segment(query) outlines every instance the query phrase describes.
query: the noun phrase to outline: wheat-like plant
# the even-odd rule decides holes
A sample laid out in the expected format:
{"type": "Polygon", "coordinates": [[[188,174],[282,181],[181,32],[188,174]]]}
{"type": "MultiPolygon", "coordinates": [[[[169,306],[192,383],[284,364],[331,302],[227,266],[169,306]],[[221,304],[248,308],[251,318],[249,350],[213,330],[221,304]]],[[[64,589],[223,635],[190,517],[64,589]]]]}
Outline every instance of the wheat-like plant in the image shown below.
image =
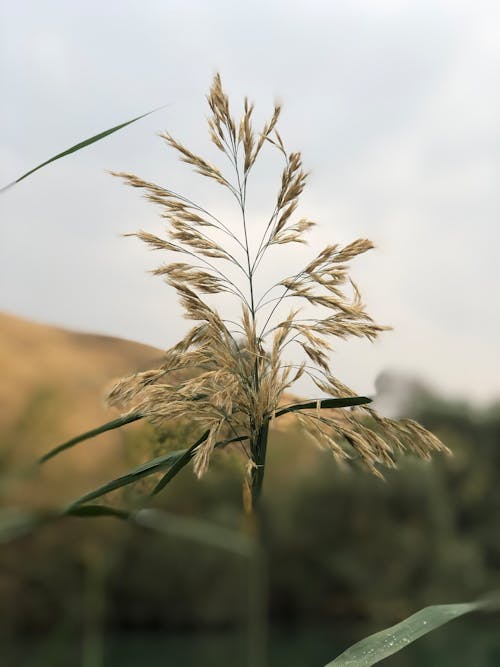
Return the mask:
{"type": "Polygon", "coordinates": [[[305,233],[315,224],[306,218],[296,219],[295,212],[307,178],[299,152],[288,152],[277,129],[281,109],[278,104],[260,132],[255,132],[252,125],[253,105],[245,98],[241,120],[236,123],[217,73],[207,96],[211,114],[208,120],[211,141],[229,162],[231,176],[196,154],[168,134],[160,135],[195,171],[227,189],[237,202],[240,220],[237,226],[225,222],[190,198],[129,173],[112,172],[132,186],[144,190],[148,199],[158,205],[167,224],[164,238],[141,230],[134,235],[154,249],[182,255],[184,260],[163,264],[154,271],[176,290],[187,317],[196,323],[183,339],[166,352],[162,367],[121,379],[109,393],[109,403],[133,415],[139,414],[154,422],[184,417],[202,426],[205,432],[193,452],[195,473],[200,476],[206,471],[214,447],[236,441],[248,458],[248,486],[253,503],[257,502],[262,487],[269,425],[283,413],[292,413],[311,436],[328,448],[339,461],[358,457],[374,474],[381,475],[377,465],[395,466],[395,452],[406,449],[426,458],[434,451],[448,451],[434,435],[412,420],[393,420],[382,417],[329,372],[329,355],[333,339],[355,337],[374,339],[386,328],[375,323],[366,312],[358,289],[349,276],[347,262],[374,247],[368,239],[358,239],[347,245],[329,244],[299,272],[285,277],[258,295],[254,281],[263,257],[277,245],[305,242],[305,233]],[[253,167],[267,144],[283,158],[283,170],[272,211],[256,250],[251,251],[247,218],[247,186],[253,167]],[[320,391],[330,397],[283,408],[283,394],[303,375],[308,375],[320,391]],[[241,302],[241,316],[238,322],[225,320],[204,296],[227,292],[241,302]],[[284,360],[284,351],[292,342],[300,345],[302,356],[298,364],[284,360]],[[286,317],[280,312],[286,299],[294,305],[286,317]],[[350,411],[338,408],[359,405],[350,411]],[[311,305],[316,314],[310,317],[311,305]]]}
{"type": "MultiPolygon", "coordinates": [[[[378,464],[394,467],[396,452],[409,450],[427,459],[433,451],[449,451],[434,435],[412,420],[391,420],[380,416],[368,406],[370,399],[357,396],[329,372],[328,359],[332,339],[354,336],[373,339],[386,328],[375,324],[364,310],[359,291],[349,277],[347,262],[373,247],[370,241],[361,238],[345,246],[329,245],[299,272],[275,283],[258,296],[254,279],[262,259],[274,244],[304,243],[304,233],[314,225],[308,219],[293,219],[306,179],[299,153],[287,153],[276,127],[281,107],[276,106],[272,117],[257,136],[252,127],[253,106],[245,99],[243,118],[236,126],[219,75],[215,76],[208,98],[212,114],[208,121],[212,141],[230,161],[233,181],[211,163],[199,157],[167,134],[162,136],[196,171],[224,186],[236,198],[241,214],[241,225],[236,230],[192,200],[130,174],[116,173],[133,186],[145,189],[148,198],[162,207],[162,215],[169,221],[166,239],[142,231],[135,235],[154,248],[183,254],[195,262],[168,263],[155,271],[177,290],[188,318],[199,323],[176,345],[167,352],[162,367],[123,379],[110,391],[109,402],[127,410],[123,415],[56,446],[38,459],[37,467],[82,442],[146,417],[153,421],[182,417],[204,425],[205,431],[192,446],[157,457],[73,501],[63,509],[39,513],[7,511],[0,518],[0,542],[12,540],[63,516],[97,517],[108,516],[130,521],[157,531],[187,537],[249,557],[252,608],[249,653],[250,664],[262,664],[264,641],[262,599],[262,555],[258,542],[217,527],[151,510],[129,510],[88,503],[166,469],[152,494],[158,493],[193,458],[198,476],[207,469],[212,449],[239,442],[248,458],[246,485],[249,509],[254,507],[262,489],[269,424],[286,413],[296,416],[311,435],[340,461],[358,458],[375,474],[380,475],[378,464]],[[256,251],[252,253],[248,240],[246,198],[248,176],[266,142],[283,156],[284,166],[276,202],[256,251]],[[306,373],[320,390],[331,397],[281,406],[283,392],[306,373]],[[239,323],[223,318],[198,295],[228,292],[241,302],[242,314],[239,323]],[[317,317],[300,317],[301,307],[294,307],[286,318],[279,315],[285,298],[316,308],[317,317]],[[300,345],[306,359],[298,364],[285,363],[283,351],[291,342],[300,345]],[[243,286],[219,267],[218,259],[229,263],[243,281],[243,286]],[[228,238],[228,246],[216,241],[216,235],[228,238]],[[357,406],[357,411],[345,412],[338,409],[357,406]]],[[[452,619],[477,610],[498,611],[498,594],[469,603],[428,606],[406,619],[355,644],[331,662],[326,667],[371,666],[452,619]]],[[[5,191],[48,164],[88,146],[148,115],[144,114],[80,142],[35,167],[0,190],[5,191]]],[[[20,476],[31,475],[34,469],[30,466],[20,476]]]]}

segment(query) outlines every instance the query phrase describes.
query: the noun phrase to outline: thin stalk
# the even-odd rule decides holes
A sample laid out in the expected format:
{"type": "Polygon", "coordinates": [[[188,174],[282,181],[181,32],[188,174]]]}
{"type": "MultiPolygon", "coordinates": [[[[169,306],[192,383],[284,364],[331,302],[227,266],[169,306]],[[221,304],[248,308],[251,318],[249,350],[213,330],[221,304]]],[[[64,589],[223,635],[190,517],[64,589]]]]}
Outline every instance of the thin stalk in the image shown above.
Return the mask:
{"type": "Polygon", "coordinates": [[[267,637],[268,591],[268,578],[265,551],[260,543],[256,542],[253,549],[253,553],[249,560],[248,592],[249,598],[248,631],[248,639],[247,658],[249,667],[265,667],[267,663],[267,637]]]}
{"type": "Polygon", "coordinates": [[[245,194],[242,187],[238,164],[237,163],[237,156],[235,152],[234,156],[235,158],[235,167],[239,191],[239,203],[241,211],[244,235],[244,243],[247,262],[247,266],[250,294],[250,307],[253,322],[255,322],[255,308],[253,288],[253,275],[248,238],[246,218],[245,199],[245,194]]]}
{"type": "Polygon", "coordinates": [[[255,510],[261,494],[264,477],[266,456],[269,427],[269,418],[266,418],[254,437],[250,442],[253,462],[253,466],[251,472],[251,486],[252,506],[255,510]]]}
{"type": "MultiPolygon", "coordinates": [[[[244,235],[248,272],[248,276],[250,296],[250,310],[253,326],[255,332],[256,312],[254,296],[253,275],[252,261],[251,263],[246,220],[246,210],[245,206],[246,196],[246,179],[244,186],[242,186],[238,164],[237,147],[232,141],[233,147],[234,162],[239,192],[239,203],[241,211],[244,235]]],[[[254,365],[254,384],[255,392],[258,393],[259,387],[258,360],[256,357],[254,365]]],[[[253,347],[257,349],[257,340],[254,333],[253,347]]]]}
{"type": "MultiPolygon", "coordinates": [[[[267,242],[265,242],[266,237],[278,215],[281,208],[278,201],[264,232],[252,266],[252,270],[255,270],[266,250],[269,246],[269,242],[272,237],[272,233],[269,234],[269,238],[267,242]]],[[[285,159],[286,167],[288,167],[289,163],[288,157],[285,152],[285,159]]]]}
{"type": "Polygon", "coordinates": [[[186,204],[188,208],[198,211],[211,218],[215,222],[212,226],[227,234],[230,237],[244,249],[244,248],[241,242],[233,232],[216,216],[199,204],[187,197],[169,188],[165,188],[160,186],[155,183],[151,183],[151,185],[158,190],[165,192],[165,198],[174,198],[186,204]]]}
{"type": "MultiPolygon", "coordinates": [[[[215,267],[207,260],[203,256],[192,251],[188,250],[184,247],[178,244],[170,242],[173,247],[174,245],[178,252],[190,255],[198,260],[203,262],[207,265],[214,271],[221,275],[227,279],[224,273],[223,273],[215,267]]],[[[240,268],[244,275],[248,277],[247,271],[231,254],[231,261],[240,268]]],[[[138,236],[134,233],[129,234],[125,234],[124,236],[138,236]]],[[[228,255],[229,258],[229,252],[228,255]]]]}
{"type": "MultiPolygon", "coordinates": [[[[262,329],[260,336],[261,337],[265,336],[266,329],[274,314],[279,305],[288,294],[290,288],[286,287],[284,290],[283,294],[275,299],[272,299],[261,305],[264,306],[273,301],[277,301],[276,302],[268,316],[262,329]]],[[[303,270],[293,277],[295,278],[299,277],[303,272],[303,270]]]]}
{"type": "MultiPolygon", "coordinates": [[[[255,425],[251,423],[250,444],[251,459],[253,464],[250,483],[251,487],[252,507],[254,512],[261,494],[264,476],[269,426],[269,418],[266,418],[261,426],[255,431],[255,425]]],[[[239,201],[241,211],[246,252],[250,298],[250,310],[254,332],[253,347],[257,349],[257,340],[255,332],[256,324],[256,310],[254,297],[253,274],[256,267],[255,262],[251,262],[246,220],[246,210],[245,206],[247,181],[245,177],[243,186],[241,181],[238,163],[237,148],[233,142],[233,149],[234,163],[240,196],[239,201]]],[[[254,389],[257,394],[259,390],[259,362],[257,357],[254,364],[254,389]]],[[[263,655],[255,656],[256,664],[263,664],[263,655]]],[[[260,645],[265,644],[261,640],[260,645]]],[[[259,573],[257,578],[261,578],[259,573]]],[[[274,212],[271,221],[274,217],[274,212]]]]}
{"type": "MultiPolygon", "coordinates": [[[[231,280],[221,271],[211,265],[211,269],[215,272],[221,277],[222,281],[229,285],[234,289],[226,291],[229,293],[231,293],[246,302],[245,296],[238,286],[231,280]]],[[[190,268],[198,268],[205,271],[205,266],[193,264],[190,268]]]]}
{"type": "MultiPolygon", "coordinates": [[[[185,227],[192,231],[195,234],[199,234],[203,238],[208,241],[217,245],[213,238],[208,234],[195,227],[194,225],[184,221],[185,227]]],[[[241,266],[232,253],[231,253],[226,250],[224,250],[227,256],[233,263],[241,268],[241,266]]],[[[175,235],[172,237],[177,240],[175,235]]]]}
{"type": "Polygon", "coordinates": [[[276,218],[280,209],[278,208],[278,204],[276,204],[273,212],[267,224],[261,239],[252,267],[253,271],[254,270],[268,246],[269,240],[265,242],[266,237],[276,218]]]}
{"type": "Polygon", "coordinates": [[[83,652],[81,667],[102,667],[104,663],[104,628],[105,606],[105,570],[103,562],[92,563],[89,559],[87,566],[87,571],[86,584],[84,594],[84,611],[85,615],[82,654],[83,652]]]}

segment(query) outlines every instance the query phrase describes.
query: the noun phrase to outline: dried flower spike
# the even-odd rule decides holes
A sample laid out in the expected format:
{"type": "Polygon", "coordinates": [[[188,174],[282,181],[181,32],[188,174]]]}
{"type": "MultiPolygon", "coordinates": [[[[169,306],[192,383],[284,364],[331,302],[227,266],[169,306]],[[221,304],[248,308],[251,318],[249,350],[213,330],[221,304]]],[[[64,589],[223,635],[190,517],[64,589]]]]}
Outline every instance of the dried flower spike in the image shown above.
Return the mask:
{"type": "Polygon", "coordinates": [[[255,277],[263,257],[277,244],[305,242],[305,233],[315,224],[305,218],[293,218],[307,179],[299,152],[287,152],[276,127],[281,109],[276,105],[272,117],[256,135],[252,121],[254,106],[245,98],[242,116],[238,123],[231,114],[228,98],[217,73],[207,98],[211,112],[208,122],[211,140],[228,160],[231,176],[194,153],[169,134],[161,135],[180,157],[198,172],[225,187],[233,195],[240,219],[239,225],[227,224],[190,198],[127,173],[115,173],[133,187],[143,188],[148,199],[160,206],[161,215],[167,222],[166,239],[141,231],[135,235],[154,249],[183,254],[187,260],[164,264],[154,271],[176,290],[187,317],[197,323],[179,343],[166,352],[162,367],[121,380],[109,394],[109,403],[129,412],[140,413],[154,422],[184,417],[208,433],[195,452],[193,465],[198,476],[207,470],[213,449],[221,443],[237,440],[248,458],[247,481],[254,504],[262,487],[269,423],[288,411],[296,416],[307,432],[339,460],[359,458],[371,472],[380,475],[379,466],[394,467],[396,451],[409,451],[426,458],[434,451],[447,451],[446,447],[433,435],[411,420],[388,420],[366,406],[347,412],[331,406],[367,403],[329,373],[330,344],[338,338],[360,337],[374,340],[386,327],[376,324],[366,312],[358,289],[349,277],[347,262],[374,247],[368,239],[359,239],[343,247],[336,244],[328,245],[297,274],[284,277],[261,294],[256,294],[255,277]],[[284,164],[273,210],[257,248],[250,248],[246,214],[247,181],[265,143],[281,154],[284,164]],[[332,397],[279,410],[285,391],[303,375],[308,375],[322,393],[332,397]],[[224,292],[241,302],[240,322],[228,322],[201,296],[224,292]],[[293,342],[303,358],[293,362],[284,358],[293,342]],[[231,279],[225,269],[230,262],[241,279],[231,279]],[[289,299],[294,307],[284,318],[282,308],[289,299]],[[225,247],[214,239],[222,237],[228,239],[225,247]],[[311,305],[317,314],[310,316],[311,305]]]}

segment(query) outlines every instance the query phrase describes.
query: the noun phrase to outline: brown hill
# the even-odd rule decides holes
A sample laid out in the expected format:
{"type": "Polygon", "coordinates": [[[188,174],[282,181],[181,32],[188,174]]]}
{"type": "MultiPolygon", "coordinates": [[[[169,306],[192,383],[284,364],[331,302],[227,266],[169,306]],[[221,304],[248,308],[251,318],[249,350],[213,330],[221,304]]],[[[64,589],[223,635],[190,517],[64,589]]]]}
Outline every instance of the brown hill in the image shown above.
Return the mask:
{"type": "Polygon", "coordinates": [[[102,396],[103,386],[115,376],[146,367],[160,359],[161,352],[149,346],[108,336],[79,333],[47,325],[36,323],[0,312],[0,407],[0,424],[4,426],[16,416],[22,408],[27,396],[42,385],[55,385],[71,394],[85,390],[85,395],[102,396]]]}
{"type": "MultiPolygon", "coordinates": [[[[35,323],[0,312],[0,469],[9,470],[28,463],[53,446],[81,432],[112,419],[116,414],[104,406],[103,395],[113,379],[135,371],[153,367],[161,357],[161,352],[149,346],[106,336],[78,333],[46,325],[35,323]]],[[[71,495],[89,486],[107,480],[113,472],[123,467],[123,456],[121,452],[122,433],[114,431],[78,447],[50,463],[43,471],[45,500],[50,502],[52,494],[46,481],[57,482],[54,496],[66,495],[62,487],[61,474],[71,465],[71,495]]],[[[33,481],[30,479],[30,496],[33,489],[33,481]]]]}

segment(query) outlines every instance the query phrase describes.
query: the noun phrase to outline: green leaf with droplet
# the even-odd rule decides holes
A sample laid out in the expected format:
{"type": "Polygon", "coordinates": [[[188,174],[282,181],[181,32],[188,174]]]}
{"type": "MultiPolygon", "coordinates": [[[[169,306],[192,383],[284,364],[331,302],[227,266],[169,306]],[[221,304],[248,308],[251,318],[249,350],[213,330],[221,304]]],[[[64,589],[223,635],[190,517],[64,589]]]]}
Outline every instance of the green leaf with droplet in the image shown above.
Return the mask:
{"type": "Polygon", "coordinates": [[[416,640],[452,620],[471,612],[483,610],[493,611],[500,609],[500,594],[496,594],[471,603],[446,604],[430,606],[423,609],[397,624],[370,636],[358,642],[349,648],[334,660],[328,663],[325,667],[370,667],[375,664],[401,650],[416,640]]]}

